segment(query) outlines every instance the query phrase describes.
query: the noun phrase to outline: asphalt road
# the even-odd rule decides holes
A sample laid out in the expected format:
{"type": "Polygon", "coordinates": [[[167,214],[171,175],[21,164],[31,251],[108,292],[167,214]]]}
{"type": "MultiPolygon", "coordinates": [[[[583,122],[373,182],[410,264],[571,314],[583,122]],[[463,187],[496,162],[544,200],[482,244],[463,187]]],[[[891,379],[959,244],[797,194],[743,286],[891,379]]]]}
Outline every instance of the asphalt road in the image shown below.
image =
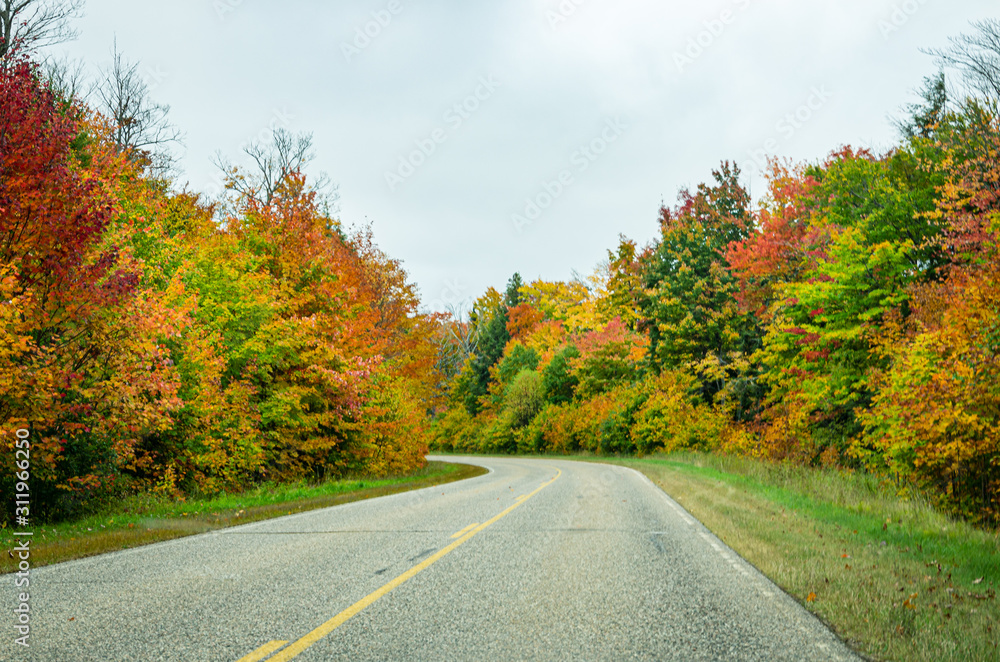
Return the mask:
{"type": "Polygon", "coordinates": [[[11,575],[0,577],[5,606],[0,619],[0,659],[62,662],[174,660],[188,662],[367,660],[832,660],[858,659],[822,624],[728,548],[642,475],[622,467],[554,460],[465,459],[492,469],[490,474],[461,482],[287,517],[31,571],[31,648],[16,646],[12,610],[18,590],[11,575]]]}

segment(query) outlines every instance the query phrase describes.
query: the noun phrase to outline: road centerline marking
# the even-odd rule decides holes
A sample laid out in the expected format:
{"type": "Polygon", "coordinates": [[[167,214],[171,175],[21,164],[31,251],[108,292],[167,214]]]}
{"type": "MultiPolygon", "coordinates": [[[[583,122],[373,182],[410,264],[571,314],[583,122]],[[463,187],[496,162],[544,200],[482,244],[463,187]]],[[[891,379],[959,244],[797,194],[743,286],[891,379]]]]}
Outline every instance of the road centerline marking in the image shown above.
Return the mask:
{"type": "Polygon", "coordinates": [[[288,643],[288,641],[283,641],[275,640],[263,645],[254,651],[236,661],[237,662],[259,662],[288,643]]]}
{"type": "Polygon", "coordinates": [[[525,503],[531,498],[553,483],[561,476],[562,472],[557,468],[557,474],[521,499],[484,523],[476,525],[458,539],[400,575],[308,633],[296,641],[269,660],[269,662],[288,662],[312,646],[379,599],[432,565],[471,539],[476,535],[501,519],[525,503]]]}
{"type": "Polygon", "coordinates": [[[469,531],[480,524],[477,522],[469,525],[451,536],[452,539],[456,539],[461,537],[469,531]]]}

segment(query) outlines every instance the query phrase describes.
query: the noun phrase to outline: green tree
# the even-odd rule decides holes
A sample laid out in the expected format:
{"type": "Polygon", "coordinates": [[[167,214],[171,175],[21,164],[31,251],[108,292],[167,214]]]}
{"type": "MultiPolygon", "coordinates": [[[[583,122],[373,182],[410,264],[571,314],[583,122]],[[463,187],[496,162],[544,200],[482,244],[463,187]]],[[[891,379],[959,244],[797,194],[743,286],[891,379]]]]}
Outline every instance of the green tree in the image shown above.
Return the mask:
{"type": "Polygon", "coordinates": [[[749,195],[739,182],[739,168],[726,162],[713,174],[715,186],[700,184],[695,194],[683,191],[677,209],[661,209],[661,239],[645,261],[643,275],[645,294],[642,302],[643,326],[650,335],[650,364],[657,372],[687,366],[704,375],[704,397],[709,400],[724,387],[727,376],[735,376],[737,358],[754,352],[759,342],[759,331],[753,317],[740,311],[736,298],[738,283],[730,271],[724,252],[730,243],[745,240],[752,230],[749,195]],[[707,371],[700,366],[711,364],[713,369],[707,371]]]}
{"type": "Polygon", "coordinates": [[[907,117],[896,122],[897,127],[905,138],[909,140],[916,138],[930,138],[934,135],[939,124],[944,120],[947,111],[948,97],[945,75],[943,71],[932,77],[925,78],[920,94],[923,103],[910,104],[906,106],[907,117]]]}
{"type": "Polygon", "coordinates": [[[484,298],[481,306],[478,302],[472,316],[478,335],[478,350],[469,363],[470,374],[462,394],[463,403],[471,415],[477,415],[482,409],[481,399],[488,395],[491,378],[490,371],[500,360],[510,339],[508,328],[508,310],[521,302],[520,290],[523,285],[520,275],[516,272],[508,283],[505,295],[498,303],[484,298]]]}
{"type": "Polygon", "coordinates": [[[572,401],[579,382],[577,377],[572,370],[573,361],[580,356],[579,350],[574,345],[568,345],[559,351],[544,369],[542,377],[542,383],[543,391],[546,401],[552,404],[564,404],[572,401]]]}
{"type": "Polygon", "coordinates": [[[929,212],[933,210],[938,176],[921,165],[911,152],[900,151],[883,158],[843,149],[821,167],[812,168],[808,173],[820,183],[814,192],[816,205],[804,248],[805,264],[798,279],[777,285],[771,320],[760,356],[773,403],[794,396],[802,401],[812,421],[814,458],[832,445],[842,452],[860,431],[855,411],[870,407],[872,394],[866,374],[878,364],[872,349],[872,336],[886,314],[897,309],[907,315],[910,285],[934,277],[940,264],[939,251],[930,240],[939,230],[929,212]]]}

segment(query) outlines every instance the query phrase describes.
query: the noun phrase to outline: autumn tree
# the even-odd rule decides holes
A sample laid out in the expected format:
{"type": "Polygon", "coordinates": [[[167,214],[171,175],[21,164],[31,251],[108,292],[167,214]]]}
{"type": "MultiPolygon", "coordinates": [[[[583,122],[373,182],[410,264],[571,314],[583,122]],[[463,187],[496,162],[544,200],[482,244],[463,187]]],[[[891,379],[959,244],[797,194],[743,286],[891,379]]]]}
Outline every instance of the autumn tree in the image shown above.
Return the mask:
{"type": "MultiPolygon", "coordinates": [[[[239,197],[251,198],[264,205],[271,204],[279,190],[292,174],[305,172],[308,166],[315,158],[312,133],[294,134],[283,127],[272,129],[270,141],[253,141],[242,150],[253,164],[248,168],[242,168],[220,154],[215,156],[215,163],[226,178],[227,187],[239,197]]],[[[320,210],[330,218],[335,211],[338,195],[335,187],[324,173],[308,186],[316,194],[320,210]]]]}
{"type": "Polygon", "coordinates": [[[741,358],[754,351],[759,337],[753,318],[740,310],[736,300],[737,282],[729,269],[725,251],[731,243],[747,239],[751,230],[749,195],[739,182],[740,171],[737,166],[725,163],[714,174],[714,186],[701,184],[695,193],[682,192],[677,209],[661,209],[661,238],[644,263],[643,327],[650,337],[650,363],[655,370],[668,370],[681,367],[689,368],[704,377],[703,394],[708,402],[725,387],[730,378],[735,378],[741,358]]]}
{"type": "Polygon", "coordinates": [[[643,257],[635,242],[621,235],[617,251],[608,251],[606,294],[597,303],[597,307],[602,316],[608,320],[618,317],[631,329],[635,330],[641,316],[642,298],[642,275],[643,257]]]}
{"type": "Polygon", "coordinates": [[[931,138],[935,133],[937,128],[945,118],[948,107],[948,93],[945,75],[943,71],[932,77],[925,78],[923,86],[920,92],[921,103],[909,104],[905,109],[908,116],[895,122],[903,137],[911,140],[915,138],[931,138]]]}
{"type": "Polygon", "coordinates": [[[869,377],[876,394],[871,408],[861,414],[866,433],[852,449],[871,469],[888,472],[902,485],[916,485],[948,509],[972,520],[995,525],[1000,519],[1000,406],[996,386],[1000,377],[1000,309],[1000,259],[997,217],[1000,207],[996,184],[999,175],[996,155],[1000,149],[1000,129],[996,116],[983,115],[980,107],[972,105],[952,121],[943,144],[952,158],[945,160],[947,181],[933,215],[943,228],[934,240],[948,260],[939,278],[916,284],[911,290],[910,315],[893,315],[877,336],[877,347],[884,361],[869,377]]]}

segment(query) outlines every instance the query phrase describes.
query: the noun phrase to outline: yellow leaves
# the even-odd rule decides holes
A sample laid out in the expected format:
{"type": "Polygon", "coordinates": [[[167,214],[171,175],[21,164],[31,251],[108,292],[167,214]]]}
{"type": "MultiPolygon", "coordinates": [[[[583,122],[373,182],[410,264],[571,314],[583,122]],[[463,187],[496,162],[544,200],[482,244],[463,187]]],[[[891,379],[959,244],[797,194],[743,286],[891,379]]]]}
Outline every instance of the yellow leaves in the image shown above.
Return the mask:
{"type": "Polygon", "coordinates": [[[536,281],[522,287],[521,292],[527,301],[544,313],[547,320],[555,320],[563,323],[567,331],[571,333],[593,330],[600,327],[603,322],[597,308],[597,301],[586,286],[578,281],[559,282],[536,281]]]}
{"type": "Polygon", "coordinates": [[[653,379],[648,379],[642,386],[649,395],[644,404],[635,415],[635,422],[631,429],[631,436],[639,452],[644,454],[660,450],[668,451],[697,448],[707,450],[714,448],[728,428],[728,419],[723,413],[692,401],[690,393],[697,381],[691,376],[681,371],[668,371],[653,379]]]}

